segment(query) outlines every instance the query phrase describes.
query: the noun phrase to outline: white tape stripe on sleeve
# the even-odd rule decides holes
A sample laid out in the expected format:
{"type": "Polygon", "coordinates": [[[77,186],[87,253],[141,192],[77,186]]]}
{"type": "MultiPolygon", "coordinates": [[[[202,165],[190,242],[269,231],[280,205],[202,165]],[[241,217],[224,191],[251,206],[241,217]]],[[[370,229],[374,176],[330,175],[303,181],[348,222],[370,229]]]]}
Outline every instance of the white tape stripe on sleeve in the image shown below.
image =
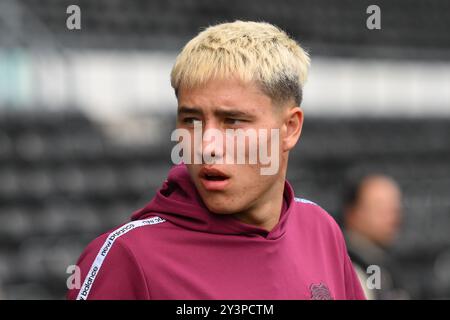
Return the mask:
{"type": "Polygon", "coordinates": [[[306,199],[295,197],[294,196],[294,200],[297,202],[299,202],[309,204],[317,205],[316,203],[306,199]]]}
{"type": "Polygon", "coordinates": [[[99,272],[103,262],[111,248],[113,244],[116,239],[134,229],[139,227],[161,223],[167,221],[159,217],[153,217],[148,219],[133,221],[124,225],[116,230],[109,234],[103,245],[100,249],[81,287],[76,300],[86,300],[88,296],[98,272],[99,272]]]}

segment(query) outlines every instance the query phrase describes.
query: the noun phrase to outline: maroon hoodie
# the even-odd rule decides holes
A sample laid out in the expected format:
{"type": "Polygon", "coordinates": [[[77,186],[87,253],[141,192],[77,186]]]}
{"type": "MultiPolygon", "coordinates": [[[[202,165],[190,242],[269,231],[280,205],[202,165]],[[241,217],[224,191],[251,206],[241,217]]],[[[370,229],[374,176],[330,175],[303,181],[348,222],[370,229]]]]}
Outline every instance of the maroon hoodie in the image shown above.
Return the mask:
{"type": "Polygon", "coordinates": [[[133,214],[132,221],[109,233],[105,233],[90,243],[80,257],[77,264],[81,270],[81,290],[71,289],[68,293],[68,299],[364,299],[365,297],[348,255],[341,231],[331,216],[320,207],[312,202],[295,197],[291,186],[286,181],[284,193],[284,203],[279,222],[270,232],[262,228],[243,223],[232,216],[211,213],[204,205],[184,165],[179,165],[172,168],[166,181],[151,202],[133,214]]]}

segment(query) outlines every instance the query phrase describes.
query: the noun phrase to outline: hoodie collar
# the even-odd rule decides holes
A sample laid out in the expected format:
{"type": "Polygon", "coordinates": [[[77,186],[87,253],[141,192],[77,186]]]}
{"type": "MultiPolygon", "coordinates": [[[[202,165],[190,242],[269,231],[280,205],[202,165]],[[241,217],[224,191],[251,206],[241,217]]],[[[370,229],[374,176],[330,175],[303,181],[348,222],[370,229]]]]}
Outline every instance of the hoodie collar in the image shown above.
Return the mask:
{"type": "Polygon", "coordinates": [[[222,215],[213,213],[209,211],[203,202],[184,164],[173,166],[170,171],[167,179],[159,190],[154,198],[143,208],[133,213],[132,220],[136,220],[143,219],[149,216],[156,215],[184,228],[207,233],[236,235],[240,235],[252,237],[259,236],[263,237],[268,240],[273,240],[279,238],[285,233],[287,220],[293,207],[294,195],[292,188],[286,180],[285,185],[283,206],[279,221],[271,231],[242,222],[231,215],[222,215]]]}

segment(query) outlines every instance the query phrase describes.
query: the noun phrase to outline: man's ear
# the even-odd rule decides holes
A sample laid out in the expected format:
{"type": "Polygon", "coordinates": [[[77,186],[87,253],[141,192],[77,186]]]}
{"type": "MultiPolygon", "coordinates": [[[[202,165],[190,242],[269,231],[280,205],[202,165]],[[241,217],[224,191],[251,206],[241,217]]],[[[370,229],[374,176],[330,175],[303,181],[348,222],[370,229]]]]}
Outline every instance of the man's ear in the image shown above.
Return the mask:
{"type": "Polygon", "coordinates": [[[285,152],[290,151],[296,144],[301,134],[303,123],[304,117],[302,109],[297,106],[287,109],[285,116],[284,125],[285,136],[283,137],[282,146],[283,147],[282,151],[285,152]]]}

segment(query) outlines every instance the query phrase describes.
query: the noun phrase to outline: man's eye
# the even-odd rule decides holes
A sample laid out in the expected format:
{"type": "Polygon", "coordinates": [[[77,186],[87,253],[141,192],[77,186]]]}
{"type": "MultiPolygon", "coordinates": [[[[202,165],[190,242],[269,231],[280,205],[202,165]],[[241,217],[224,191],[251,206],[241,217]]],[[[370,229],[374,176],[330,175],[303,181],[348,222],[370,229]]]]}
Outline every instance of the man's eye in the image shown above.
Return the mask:
{"type": "Polygon", "coordinates": [[[199,119],[192,117],[185,117],[187,118],[183,118],[182,121],[183,123],[188,124],[193,124],[197,121],[201,121],[199,119]]]}
{"type": "Polygon", "coordinates": [[[241,124],[244,122],[245,122],[245,120],[239,119],[230,118],[226,118],[225,121],[226,124],[236,125],[241,124]]]}

